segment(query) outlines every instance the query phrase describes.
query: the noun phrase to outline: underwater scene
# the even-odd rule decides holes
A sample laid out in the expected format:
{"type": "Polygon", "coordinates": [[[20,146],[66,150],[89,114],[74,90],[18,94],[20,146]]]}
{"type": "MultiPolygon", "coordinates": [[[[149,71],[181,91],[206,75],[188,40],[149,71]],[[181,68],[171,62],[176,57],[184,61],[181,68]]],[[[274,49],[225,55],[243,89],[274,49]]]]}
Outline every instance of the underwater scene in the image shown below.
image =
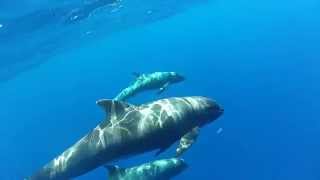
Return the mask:
{"type": "Polygon", "coordinates": [[[319,116],[320,68],[320,0],[271,1],[172,0],[0,0],[0,160],[0,180],[196,180],[320,180],[320,120],[319,116]]]}

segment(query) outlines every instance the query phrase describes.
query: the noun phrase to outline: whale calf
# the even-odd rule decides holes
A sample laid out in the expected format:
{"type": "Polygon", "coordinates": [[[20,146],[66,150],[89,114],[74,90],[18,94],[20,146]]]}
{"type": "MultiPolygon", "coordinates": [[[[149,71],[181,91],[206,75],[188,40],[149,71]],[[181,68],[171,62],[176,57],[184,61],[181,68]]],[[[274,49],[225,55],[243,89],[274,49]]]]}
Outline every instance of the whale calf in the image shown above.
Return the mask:
{"type": "Polygon", "coordinates": [[[183,159],[176,158],[172,158],[170,159],[164,159],[158,160],[133,167],[129,168],[121,168],[117,166],[105,166],[108,170],[109,171],[108,180],[168,180],[176,176],[185,170],[188,166],[183,159]]]}
{"type": "Polygon", "coordinates": [[[64,180],[80,176],[105,164],[115,160],[136,155],[155,150],[158,150],[158,154],[164,151],[186,134],[193,130],[196,126],[200,128],[215,120],[223,114],[223,110],[219,104],[213,100],[205,97],[194,96],[196,97],[179,97],[159,100],[138,106],[119,101],[111,100],[100,100],[96,103],[103,108],[107,114],[106,119],[90,132],[82,138],[75,144],[54,159],[33,175],[26,179],[31,180],[64,180]]]}
{"type": "Polygon", "coordinates": [[[158,93],[162,93],[165,89],[167,89],[169,85],[183,81],[185,78],[181,75],[175,72],[156,72],[154,73],[149,74],[145,74],[133,73],[136,77],[136,81],[131,85],[120,92],[114,99],[115,100],[119,100],[124,101],[130,98],[143,91],[157,89],[159,90],[158,93]]]}

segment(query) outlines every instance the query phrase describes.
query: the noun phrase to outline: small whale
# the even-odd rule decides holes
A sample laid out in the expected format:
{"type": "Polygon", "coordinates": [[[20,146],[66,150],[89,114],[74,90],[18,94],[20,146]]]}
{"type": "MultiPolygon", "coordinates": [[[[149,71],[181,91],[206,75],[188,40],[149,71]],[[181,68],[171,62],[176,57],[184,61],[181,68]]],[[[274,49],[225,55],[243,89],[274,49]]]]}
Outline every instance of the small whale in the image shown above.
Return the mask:
{"type": "Polygon", "coordinates": [[[148,74],[144,74],[134,73],[135,77],[136,75],[136,80],[131,85],[120,92],[114,99],[115,100],[125,101],[130,98],[143,91],[150,90],[158,89],[158,94],[160,94],[163,92],[172,84],[181,82],[185,80],[185,78],[181,75],[175,72],[153,72],[155,73],[148,74]]]}
{"type": "Polygon", "coordinates": [[[201,128],[219,118],[224,112],[220,105],[213,100],[205,97],[196,96],[194,97],[180,97],[157,100],[153,102],[137,106],[120,101],[110,100],[100,100],[96,103],[103,108],[107,115],[106,119],[90,132],[82,138],[75,144],[58,156],[26,180],[63,180],[77,177],[97,168],[112,161],[156,150],[158,150],[157,155],[163,152],[177,141],[197,127],[201,128]]]}
{"type": "Polygon", "coordinates": [[[172,158],[170,159],[164,159],[158,160],[133,167],[129,168],[121,168],[117,166],[105,166],[108,170],[109,171],[108,180],[168,180],[176,176],[184,171],[188,166],[183,159],[177,158],[172,158]]]}

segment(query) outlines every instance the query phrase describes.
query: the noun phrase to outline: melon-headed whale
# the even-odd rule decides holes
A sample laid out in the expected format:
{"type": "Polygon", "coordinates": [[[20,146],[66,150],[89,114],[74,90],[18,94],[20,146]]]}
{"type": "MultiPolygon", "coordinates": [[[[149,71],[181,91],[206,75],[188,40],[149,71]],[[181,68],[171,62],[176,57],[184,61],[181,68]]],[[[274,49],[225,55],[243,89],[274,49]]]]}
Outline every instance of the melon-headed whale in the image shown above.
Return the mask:
{"type": "Polygon", "coordinates": [[[119,100],[124,101],[143,91],[157,89],[159,94],[161,93],[168,88],[169,85],[183,81],[185,78],[181,75],[175,72],[153,72],[155,73],[148,74],[144,74],[134,73],[135,77],[136,75],[136,79],[132,85],[131,85],[120,92],[114,99],[115,100],[119,100]]]}
{"type": "Polygon", "coordinates": [[[105,166],[108,170],[109,171],[108,180],[168,180],[176,176],[185,170],[188,166],[186,162],[182,159],[178,158],[173,158],[169,159],[164,159],[158,160],[133,167],[129,168],[121,168],[117,166],[105,166]]]}
{"type": "Polygon", "coordinates": [[[26,180],[61,180],[73,178],[84,174],[107,163],[126,157],[140,154],[154,150],[159,150],[157,154],[164,151],[186,134],[193,130],[196,127],[202,127],[215,120],[223,114],[223,108],[210,98],[194,96],[196,97],[186,97],[163,99],[138,106],[119,101],[111,100],[100,100],[96,103],[103,108],[107,114],[107,118],[88,134],[83,137],[79,141],[50,162],[26,180]]]}

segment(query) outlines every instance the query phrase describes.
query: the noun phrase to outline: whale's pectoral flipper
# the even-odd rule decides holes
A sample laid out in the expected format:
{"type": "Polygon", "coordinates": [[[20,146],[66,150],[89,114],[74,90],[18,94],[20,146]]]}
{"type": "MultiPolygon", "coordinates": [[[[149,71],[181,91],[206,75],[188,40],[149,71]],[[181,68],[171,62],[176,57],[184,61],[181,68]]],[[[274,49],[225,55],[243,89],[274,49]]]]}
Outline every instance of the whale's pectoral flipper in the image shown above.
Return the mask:
{"type": "Polygon", "coordinates": [[[119,166],[111,165],[104,165],[104,167],[110,172],[108,173],[113,172],[120,170],[120,167],[119,166]]]}
{"type": "Polygon", "coordinates": [[[108,179],[113,180],[113,179],[117,179],[116,177],[120,174],[122,173],[120,172],[124,170],[118,166],[110,165],[106,165],[104,166],[108,171],[108,179]]]}
{"type": "Polygon", "coordinates": [[[135,108],[135,106],[131,104],[125,102],[113,100],[107,99],[101,99],[103,100],[99,100],[96,102],[97,104],[98,105],[104,109],[107,114],[107,120],[119,119],[126,112],[135,108]]]}
{"type": "Polygon", "coordinates": [[[176,150],[176,157],[178,157],[180,156],[185,152],[194,144],[198,137],[200,132],[200,128],[198,127],[196,127],[194,128],[180,139],[180,142],[178,148],[176,150]]]}
{"type": "Polygon", "coordinates": [[[162,93],[169,87],[170,83],[168,82],[162,86],[157,93],[157,94],[161,94],[162,93]]]}

